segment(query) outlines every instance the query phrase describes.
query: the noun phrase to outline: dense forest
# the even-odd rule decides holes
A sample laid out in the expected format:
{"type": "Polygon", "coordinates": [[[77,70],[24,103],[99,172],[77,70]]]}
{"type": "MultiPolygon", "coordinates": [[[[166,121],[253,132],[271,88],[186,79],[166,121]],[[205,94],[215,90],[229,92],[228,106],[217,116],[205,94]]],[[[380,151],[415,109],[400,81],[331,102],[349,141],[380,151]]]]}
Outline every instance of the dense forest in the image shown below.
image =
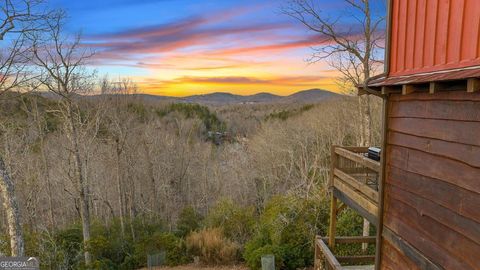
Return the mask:
{"type": "MultiPolygon", "coordinates": [[[[357,145],[360,132],[355,120],[358,112],[355,98],[345,97],[308,106],[292,104],[265,104],[212,107],[183,103],[175,104],[146,102],[126,94],[74,98],[75,124],[78,130],[79,154],[87,188],[86,196],[91,222],[91,237],[85,248],[82,243],[81,191],[75,178],[75,150],[72,146],[70,124],[61,100],[33,93],[21,95],[12,94],[1,101],[1,117],[2,155],[14,181],[26,242],[26,254],[41,258],[44,269],[77,269],[84,266],[83,253],[86,249],[91,253],[93,265],[99,269],[132,269],[145,265],[147,255],[166,251],[168,265],[189,263],[198,255],[206,263],[223,264],[244,261],[254,269],[258,269],[261,255],[271,253],[277,255],[277,264],[289,270],[312,264],[313,238],[315,234],[325,235],[328,222],[328,206],[325,185],[328,174],[330,145],[357,145]],[[209,136],[209,132],[223,131],[232,137],[215,144],[209,136]],[[204,245],[213,250],[204,254],[204,245]]],[[[361,234],[363,219],[346,210],[340,219],[339,231],[349,235],[361,234]]],[[[0,248],[4,254],[9,254],[9,249],[6,219],[1,219],[2,239],[0,248]]],[[[379,127],[375,127],[375,140],[379,139],[379,127]]]]}

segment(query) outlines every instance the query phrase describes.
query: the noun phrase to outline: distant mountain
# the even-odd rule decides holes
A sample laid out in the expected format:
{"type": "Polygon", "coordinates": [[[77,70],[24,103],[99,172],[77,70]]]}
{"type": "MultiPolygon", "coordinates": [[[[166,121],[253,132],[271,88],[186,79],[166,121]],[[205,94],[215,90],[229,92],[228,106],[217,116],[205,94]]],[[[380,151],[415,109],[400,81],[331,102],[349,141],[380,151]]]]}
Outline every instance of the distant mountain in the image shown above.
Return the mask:
{"type": "Polygon", "coordinates": [[[295,93],[289,96],[283,97],[281,101],[287,103],[313,103],[339,97],[342,95],[325,90],[317,89],[309,89],[311,90],[306,90],[295,93]]]}
{"type": "Polygon", "coordinates": [[[148,102],[149,101],[161,101],[176,100],[176,98],[175,97],[163,96],[158,95],[144,94],[134,94],[135,97],[143,99],[143,100],[148,102]]]}
{"type": "Polygon", "coordinates": [[[229,93],[220,92],[216,92],[216,93],[207,94],[203,95],[198,95],[190,96],[182,98],[179,98],[179,101],[190,103],[213,104],[225,104],[240,103],[244,100],[245,96],[236,95],[229,93]]]}
{"type": "MultiPolygon", "coordinates": [[[[272,103],[316,103],[341,97],[341,95],[326,90],[316,89],[311,89],[298,92],[288,96],[280,96],[269,93],[261,93],[245,96],[222,92],[218,92],[209,94],[188,96],[186,97],[174,97],[144,94],[135,94],[134,96],[148,102],[155,102],[159,101],[176,102],[195,103],[209,105],[247,104],[272,103]]],[[[40,94],[45,97],[55,99],[57,96],[48,92],[44,92],[40,94]]],[[[88,96],[88,98],[92,98],[94,99],[101,96],[88,96]]]]}
{"type": "Polygon", "coordinates": [[[315,103],[334,98],[340,97],[341,95],[325,90],[317,89],[311,89],[309,90],[301,91],[288,96],[280,96],[268,93],[261,93],[245,96],[226,93],[215,93],[202,95],[198,95],[181,98],[178,100],[185,102],[215,105],[230,104],[242,104],[265,103],[315,103]]]}
{"type": "Polygon", "coordinates": [[[251,95],[249,96],[245,96],[246,100],[246,102],[263,103],[274,102],[279,100],[283,98],[280,96],[269,93],[259,93],[257,94],[251,95]]]}

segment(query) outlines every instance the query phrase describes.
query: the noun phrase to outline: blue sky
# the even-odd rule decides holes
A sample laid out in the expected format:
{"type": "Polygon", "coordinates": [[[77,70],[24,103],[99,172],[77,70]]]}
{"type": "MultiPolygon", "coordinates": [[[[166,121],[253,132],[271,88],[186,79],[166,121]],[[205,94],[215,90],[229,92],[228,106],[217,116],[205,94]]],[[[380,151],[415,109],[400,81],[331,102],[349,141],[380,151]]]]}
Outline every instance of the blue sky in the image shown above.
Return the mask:
{"type": "MultiPolygon", "coordinates": [[[[281,7],[287,3],[283,0],[247,0],[239,1],[217,0],[205,1],[183,0],[86,0],[80,1],[48,0],[49,7],[66,9],[68,16],[67,30],[72,33],[82,32],[83,42],[97,51],[95,65],[100,74],[130,77],[137,81],[142,91],[154,94],[169,95],[187,95],[221,91],[242,94],[251,94],[261,92],[273,92],[279,94],[289,94],[293,92],[310,88],[338,89],[333,80],[337,74],[323,62],[309,66],[305,61],[311,53],[311,47],[319,43],[322,38],[309,32],[297,22],[281,13],[281,7]]],[[[330,1],[317,1],[327,16],[337,17],[345,11],[342,2],[338,0],[330,1]]],[[[347,24],[350,16],[343,16],[342,20],[347,24]]]]}

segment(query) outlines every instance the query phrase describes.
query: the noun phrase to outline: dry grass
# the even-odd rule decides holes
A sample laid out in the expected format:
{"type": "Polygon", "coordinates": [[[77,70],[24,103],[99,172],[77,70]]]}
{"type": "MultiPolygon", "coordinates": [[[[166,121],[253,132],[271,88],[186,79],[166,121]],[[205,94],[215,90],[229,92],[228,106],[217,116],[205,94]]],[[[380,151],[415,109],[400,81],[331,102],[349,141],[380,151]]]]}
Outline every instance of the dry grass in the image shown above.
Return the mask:
{"type": "Polygon", "coordinates": [[[186,240],[187,247],[194,256],[199,256],[200,262],[206,265],[222,265],[233,264],[236,262],[239,248],[236,244],[227,239],[224,235],[222,230],[218,228],[212,228],[208,229],[205,229],[198,232],[194,232],[189,235],[186,240]]]}
{"type": "MultiPolygon", "coordinates": [[[[154,270],[247,270],[249,269],[244,266],[224,266],[208,267],[204,267],[192,265],[185,265],[187,266],[167,267],[162,267],[154,268],[154,270]]],[[[139,269],[142,270],[149,270],[146,268],[142,268],[144,269],[139,269]]]]}

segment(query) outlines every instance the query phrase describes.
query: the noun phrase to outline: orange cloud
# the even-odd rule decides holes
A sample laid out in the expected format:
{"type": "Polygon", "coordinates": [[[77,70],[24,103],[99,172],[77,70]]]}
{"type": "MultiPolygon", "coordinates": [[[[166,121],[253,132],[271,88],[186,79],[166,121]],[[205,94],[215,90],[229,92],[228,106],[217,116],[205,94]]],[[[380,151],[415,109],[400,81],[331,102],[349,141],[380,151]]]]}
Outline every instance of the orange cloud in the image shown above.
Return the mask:
{"type": "Polygon", "coordinates": [[[316,88],[327,89],[333,91],[338,90],[334,80],[330,77],[301,76],[299,77],[275,77],[267,78],[245,77],[183,77],[172,80],[163,80],[150,78],[146,78],[142,81],[139,81],[140,87],[144,92],[162,95],[177,96],[186,96],[199,93],[226,92],[243,95],[247,95],[262,92],[269,92],[281,95],[287,95],[302,90],[316,88]]]}
{"type": "Polygon", "coordinates": [[[96,64],[116,67],[134,67],[142,70],[146,74],[135,78],[143,92],[156,94],[180,96],[221,91],[242,94],[251,94],[261,92],[270,92],[282,95],[311,88],[321,88],[334,91],[338,90],[333,78],[339,74],[330,70],[325,63],[308,66],[301,57],[310,54],[309,47],[328,45],[325,38],[318,35],[308,35],[289,24],[280,21],[255,24],[246,21],[232,25],[231,20],[245,13],[245,10],[235,10],[206,16],[189,17],[172,23],[145,27],[90,37],[85,45],[97,49],[96,64]]]}

